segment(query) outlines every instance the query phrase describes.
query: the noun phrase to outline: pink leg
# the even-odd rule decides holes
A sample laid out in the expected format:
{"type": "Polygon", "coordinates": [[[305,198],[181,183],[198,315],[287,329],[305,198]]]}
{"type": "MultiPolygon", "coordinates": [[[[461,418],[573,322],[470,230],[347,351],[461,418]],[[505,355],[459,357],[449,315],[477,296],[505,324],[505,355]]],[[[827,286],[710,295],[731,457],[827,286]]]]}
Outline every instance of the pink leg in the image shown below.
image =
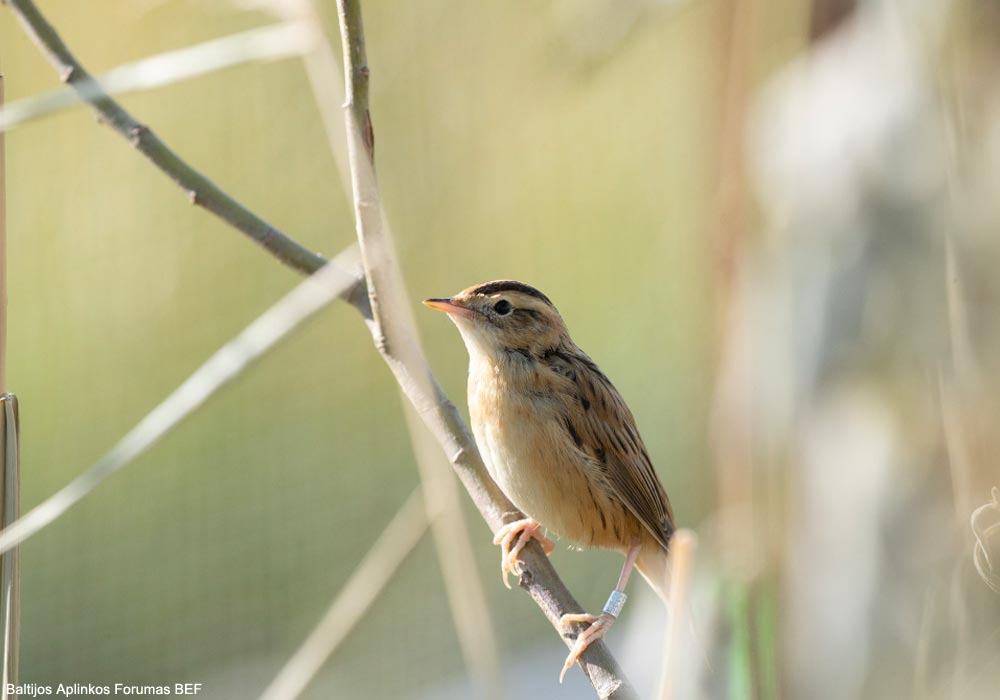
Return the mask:
{"type": "Polygon", "coordinates": [[[603,611],[599,616],[584,613],[563,615],[559,621],[563,626],[572,623],[590,623],[590,626],[579,634],[567,658],[560,675],[560,684],[569,669],[578,661],[581,654],[594,642],[603,638],[617,618],[620,613],[625,601],[624,591],[639,552],[639,546],[635,545],[629,550],[616,586],[603,611]]]}
{"type": "Polygon", "coordinates": [[[555,544],[541,533],[542,527],[538,522],[531,518],[524,519],[509,523],[500,528],[495,535],[493,542],[501,546],[501,570],[503,583],[509,590],[508,574],[512,572],[520,576],[520,564],[518,556],[525,546],[533,539],[538,540],[546,554],[550,554],[554,550],[555,544]]]}

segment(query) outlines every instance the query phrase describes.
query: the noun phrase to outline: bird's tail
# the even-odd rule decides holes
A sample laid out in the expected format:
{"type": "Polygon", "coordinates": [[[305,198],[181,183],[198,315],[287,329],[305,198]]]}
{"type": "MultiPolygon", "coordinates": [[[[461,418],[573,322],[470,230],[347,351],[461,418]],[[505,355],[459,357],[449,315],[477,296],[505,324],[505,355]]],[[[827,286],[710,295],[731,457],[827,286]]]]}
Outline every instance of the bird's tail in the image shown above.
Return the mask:
{"type": "Polygon", "coordinates": [[[636,560],[636,568],[665,604],[667,603],[667,593],[669,586],[669,579],[667,551],[656,542],[643,545],[636,560]]]}
{"type": "MultiPolygon", "coordinates": [[[[686,652],[682,652],[681,648],[667,652],[671,654],[686,653],[690,659],[700,658],[705,669],[711,669],[712,665],[708,657],[708,651],[703,642],[708,638],[706,630],[695,624],[695,619],[690,600],[680,602],[681,609],[677,610],[677,599],[672,606],[667,597],[670,587],[670,573],[667,566],[667,551],[657,543],[656,547],[648,545],[639,550],[639,555],[635,561],[635,566],[660,598],[667,609],[667,616],[677,615],[682,618],[676,622],[681,627],[667,632],[668,638],[676,638],[678,633],[683,630],[683,638],[686,652]]],[[[677,546],[678,542],[672,538],[670,542],[671,547],[677,546]]]]}

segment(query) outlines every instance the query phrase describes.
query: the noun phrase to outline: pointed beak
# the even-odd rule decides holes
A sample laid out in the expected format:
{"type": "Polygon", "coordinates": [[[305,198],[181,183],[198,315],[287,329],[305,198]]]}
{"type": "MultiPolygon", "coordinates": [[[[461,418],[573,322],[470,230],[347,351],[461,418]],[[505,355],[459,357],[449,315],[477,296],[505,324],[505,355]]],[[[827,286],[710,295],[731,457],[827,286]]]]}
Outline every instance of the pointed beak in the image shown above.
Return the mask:
{"type": "Polygon", "coordinates": [[[431,298],[423,301],[423,304],[427,307],[453,315],[468,318],[474,318],[476,314],[474,311],[450,298],[431,298]]]}

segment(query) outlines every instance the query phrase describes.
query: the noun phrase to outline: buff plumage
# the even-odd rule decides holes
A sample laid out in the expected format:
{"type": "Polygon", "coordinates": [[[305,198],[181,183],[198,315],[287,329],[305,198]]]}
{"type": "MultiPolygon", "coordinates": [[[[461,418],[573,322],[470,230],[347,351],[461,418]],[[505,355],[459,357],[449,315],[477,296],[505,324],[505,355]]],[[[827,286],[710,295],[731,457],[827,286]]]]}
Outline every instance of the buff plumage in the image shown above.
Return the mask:
{"type": "Polygon", "coordinates": [[[667,493],[658,478],[628,406],[605,374],[572,340],[559,312],[545,294],[521,282],[502,280],[473,286],[450,298],[425,300],[427,306],[447,312],[459,329],[470,355],[468,394],[470,414],[476,439],[492,478],[527,517],[497,533],[497,542],[502,545],[502,570],[518,572],[517,555],[530,538],[540,539],[547,552],[553,545],[541,533],[542,526],[583,546],[621,551],[627,558],[618,584],[603,614],[566,616],[563,622],[590,622],[591,626],[580,635],[564,667],[563,674],[589,644],[605,634],[624,602],[624,588],[633,563],[662,598],[664,589],[666,552],[675,525],[667,493]]]}

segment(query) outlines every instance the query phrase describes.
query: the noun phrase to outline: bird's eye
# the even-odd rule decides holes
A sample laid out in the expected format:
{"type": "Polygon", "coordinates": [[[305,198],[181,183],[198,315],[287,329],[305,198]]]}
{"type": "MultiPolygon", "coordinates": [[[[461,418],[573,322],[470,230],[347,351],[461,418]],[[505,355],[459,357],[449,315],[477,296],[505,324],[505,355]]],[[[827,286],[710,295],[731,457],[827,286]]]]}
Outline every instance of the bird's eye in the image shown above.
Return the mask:
{"type": "Polygon", "coordinates": [[[493,308],[496,313],[502,316],[509,315],[513,310],[513,306],[508,300],[502,299],[495,304],[493,308]]]}

